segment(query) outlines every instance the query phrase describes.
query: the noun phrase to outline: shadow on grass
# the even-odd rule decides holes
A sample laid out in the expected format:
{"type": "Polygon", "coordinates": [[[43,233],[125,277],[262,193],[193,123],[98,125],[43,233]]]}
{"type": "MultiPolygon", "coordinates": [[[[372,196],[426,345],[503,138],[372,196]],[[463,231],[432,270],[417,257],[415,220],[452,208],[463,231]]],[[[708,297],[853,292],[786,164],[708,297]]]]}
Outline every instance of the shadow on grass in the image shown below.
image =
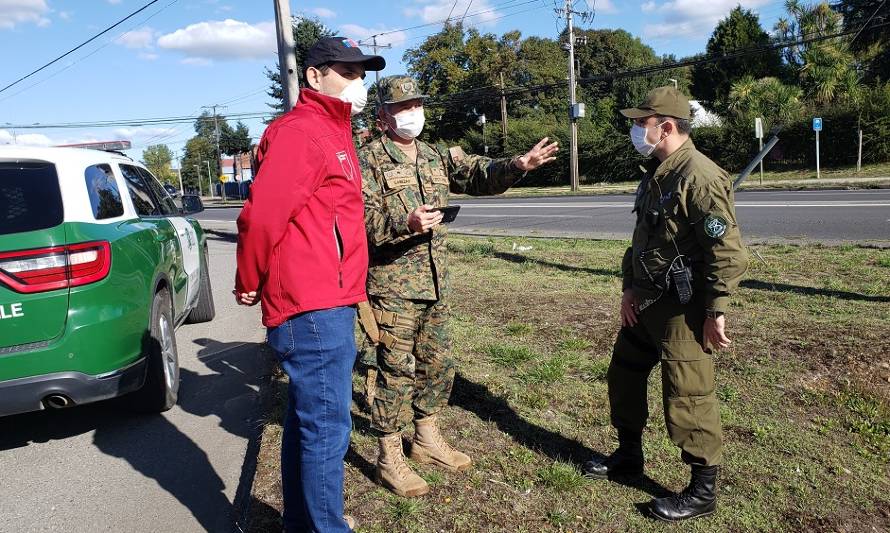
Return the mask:
{"type": "Polygon", "coordinates": [[[749,279],[741,281],[740,286],[744,288],[758,290],[790,293],[808,296],[825,296],[842,300],[873,302],[890,302],[890,296],[875,296],[843,291],[799,286],[780,283],[775,283],[749,279]]]}
{"type": "MultiPolygon", "coordinates": [[[[603,460],[605,456],[588,448],[575,440],[528,422],[512,409],[505,399],[494,395],[484,386],[470,381],[458,372],[455,381],[454,389],[451,399],[451,404],[473,413],[481,419],[495,422],[500,430],[513,438],[515,442],[529,449],[538,451],[554,461],[569,461],[579,466],[588,460],[603,460]]],[[[615,479],[611,481],[622,485],[639,489],[655,497],[667,496],[671,492],[648,476],[644,476],[640,481],[630,481],[615,479]]]]}
{"type": "Polygon", "coordinates": [[[491,256],[498,259],[519,264],[533,264],[548,268],[565,272],[580,273],[593,275],[618,277],[621,273],[614,269],[606,269],[581,267],[546,261],[518,254],[503,252],[493,252],[491,256]]]}

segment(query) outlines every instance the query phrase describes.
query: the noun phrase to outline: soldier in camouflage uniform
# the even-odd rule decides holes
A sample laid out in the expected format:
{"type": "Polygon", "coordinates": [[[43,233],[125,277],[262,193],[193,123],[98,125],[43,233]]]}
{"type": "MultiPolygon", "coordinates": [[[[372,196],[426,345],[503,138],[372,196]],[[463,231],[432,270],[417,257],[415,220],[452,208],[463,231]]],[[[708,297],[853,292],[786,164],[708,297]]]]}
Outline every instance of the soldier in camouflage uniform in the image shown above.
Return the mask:
{"type": "Polygon", "coordinates": [[[429,491],[427,483],[410,469],[403,456],[401,435],[413,418],[416,429],[410,455],[416,462],[437,464],[454,471],[470,467],[471,458],[451,448],[443,439],[436,422],[437,415],[447,404],[456,373],[447,326],[449,314],[446,233],[439,208],[448,205],[449,192],[477,195],[501,194],[525,173],[553,160],[559,146],[544,139],[524,156],[497,160],[465,153],[460,147],[436,147],[416,139],[424,124],[423,99],[413,79],[401,75],[381,79],[378,89],[380,101],[379,118],[386,134],[358,151],[362,167],[366,225],[370,250],[368,295],[379,330],[376,390],[372,408],[372,425],[379,436],[380,453],[377,464],[377,481],[400,496],[419,496],[429,491]]]}
{"type": "Polygon", "coordinates": [[[636,223],[632,242],[623,259],[623,294],[620,312],[623,326],[616,341],[607,378],[612,422],[618,433],[619,449],[603,461],[590,461],[583,466],[587,474],[595,478],[641,476],[643,472],[642,434],[648,415],[646,390],[649,374],[657,364],[661,365],[665,422],[672,441],[682,450],[681,459],[691,466],[691,484],[681,493],[652,501],[649,510],[658,520],[677,521],[706,515],[716,511],[716,480],[722,457],[721,426],[715,388],[714,362],[711,347],[723,349],[731,344],[725,333],[725,317],[731,297],[747,267],[747,259],[736,218],[731,176],[695,148],[689,136],[690,109],[688,99],[672,86],[653,89],[639,107],[621,111],[635,122],[630,135],[636,149],[645,156],[654,156],[646,165],[635,203],[636,223]]]}

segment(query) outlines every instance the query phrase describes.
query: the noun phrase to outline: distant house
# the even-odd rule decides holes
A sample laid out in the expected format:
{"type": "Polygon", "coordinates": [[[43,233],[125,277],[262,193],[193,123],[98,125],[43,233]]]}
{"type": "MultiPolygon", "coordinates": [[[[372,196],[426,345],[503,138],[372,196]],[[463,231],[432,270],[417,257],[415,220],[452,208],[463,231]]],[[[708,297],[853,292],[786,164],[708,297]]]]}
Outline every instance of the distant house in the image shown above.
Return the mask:
{"type": "Polygon", "coordinates": [[[221,162],[221,170],[223,175],[231,177],[235,172],[236,181],[241,182],[252,180],[253,174],[251,164],[251,156],[248,152],[243,154],[241,154],[237,162],[237,168],[233,169],[236,161],[235,158],[223,158],[221,162]]]}
{"type": "Polygon", "coordinates": [[[704,108],[704,107],[698,100],[692,100],[689,102],[693,112],[692,123],[692,127],[717,127],[722,126],[722,118],[718,115],[704,108]]]}

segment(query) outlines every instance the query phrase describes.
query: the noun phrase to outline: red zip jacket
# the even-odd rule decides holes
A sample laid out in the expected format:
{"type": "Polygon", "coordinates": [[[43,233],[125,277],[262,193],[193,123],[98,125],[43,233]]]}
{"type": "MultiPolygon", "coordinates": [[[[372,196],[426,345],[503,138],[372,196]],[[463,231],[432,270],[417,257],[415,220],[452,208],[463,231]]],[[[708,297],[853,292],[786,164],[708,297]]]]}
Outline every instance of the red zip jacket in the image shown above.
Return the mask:
{"type": "Polygon", "coordinates": [[[238,292],[259,291],[265,327],[276,327],[295,315],[304,312],[350,305],[366,300],[366,283],[368,258],[361,187],[361,174],[351,134],[350,104],[310,89],[303,89],[295,108],[268,126],[258,148],[259,171],[237,222],[239,233],[235,287],[238,292]]]}

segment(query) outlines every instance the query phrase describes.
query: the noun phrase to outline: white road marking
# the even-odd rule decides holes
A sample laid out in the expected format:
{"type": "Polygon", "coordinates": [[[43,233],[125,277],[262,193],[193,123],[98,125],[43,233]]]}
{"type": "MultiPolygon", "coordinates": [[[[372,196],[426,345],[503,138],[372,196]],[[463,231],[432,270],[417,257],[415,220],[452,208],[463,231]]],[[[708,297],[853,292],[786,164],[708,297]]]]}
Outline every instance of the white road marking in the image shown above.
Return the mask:
{"type": "MultiPolygon", "coordinates": [[[[463,209],[507,209],[511,208],[524,209],[541,209],[545,208],[564,209],[618,208],[632,208],[634,204],[630,202],[614,203],[604,202],[602,203],[549,204],[460,204],[463,209]]],[[[788,208],[792,207],[809,208],[822,207],[826,208],[843,207],[890,207],[890,202],[883,203],[873,202],[834,202],[800,203],[777,202],[773,203],[757,203],[737,202],[735,207],[779,207],[788,208]]]]}

